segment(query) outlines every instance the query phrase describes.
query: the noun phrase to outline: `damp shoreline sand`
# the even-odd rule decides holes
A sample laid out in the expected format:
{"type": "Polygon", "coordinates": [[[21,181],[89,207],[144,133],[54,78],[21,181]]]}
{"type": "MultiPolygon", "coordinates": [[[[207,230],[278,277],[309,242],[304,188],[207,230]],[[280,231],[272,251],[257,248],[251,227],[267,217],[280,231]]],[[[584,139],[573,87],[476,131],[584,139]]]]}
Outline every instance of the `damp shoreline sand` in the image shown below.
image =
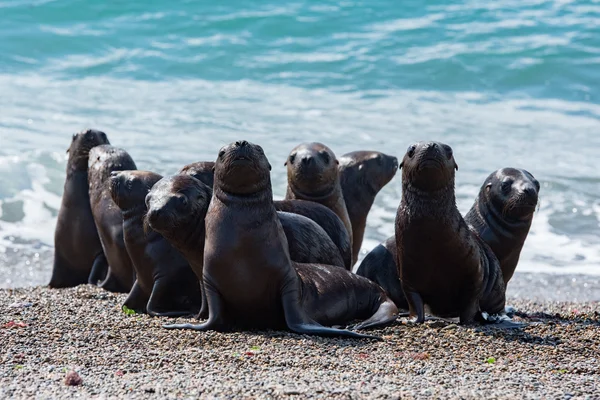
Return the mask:
{"type": "Polygon", "coordinates": [[[550,398],[600,398],[600,322],[599,283],[597,277],[526,274],[517,274],[509,286],[509,303],[519,310],[516,320],[528,323],[525,328],[508,330],[429,322],[422,326],[407,326],[400,323],[370,332],[384,337],[382,342],[304,336],[280,331],[221,333],[165,330],[161,325],[170,319],[140,315],[128,316],[119,309],[126,295],[116,295],[87,285],[69,289],[53,290],[43,287],[0,290],[0,398],[60,398],[70,396],[106,398],[291,398],[550,398]],[[78,386],[67,386],[64,379],[69,371],[77,371],[83,382],[78,386]],[[570,297],[576,301],[563,301],[570,297]]]}

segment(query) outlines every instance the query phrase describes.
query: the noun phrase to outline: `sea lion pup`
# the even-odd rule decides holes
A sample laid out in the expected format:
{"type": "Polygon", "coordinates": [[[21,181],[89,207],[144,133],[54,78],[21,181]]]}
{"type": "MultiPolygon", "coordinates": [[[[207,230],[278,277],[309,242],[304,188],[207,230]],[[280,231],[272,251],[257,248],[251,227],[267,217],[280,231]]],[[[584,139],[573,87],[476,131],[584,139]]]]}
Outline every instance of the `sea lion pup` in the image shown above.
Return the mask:
{"type": "Polygon", "coordinates": [[[352,267],[352,252],[350,237],[344,225],[338,216],[328,208],[318,203],[302,200],[282,200],[273,202],[277,211],[300,215],[312,220],[324,230],[340,252],[345,268],[349,271],[352,267]]]}
{"type": "Polygon", "coordinates": [[[396,308],[393,303],[378,286],[339,267],[322,265],[299,264],[296,269],[290,259],[287,241],[273,203],[270,175],[271,167],[261,147],[244,141],[239,141],[221,148],[216,162],[214,192],[206,217],[206,233],[203,276],[209,311],[209,319],[201,325],[166,325],[167,328],[178,328],[221,331],[233,328],[287,328],[298,333],[334,336],[369,337],[355,332],[322,326],[321,321],[331,324],[346,324],[368,313],[373,316],[359,325],[358,329],[394,321],[396,308]]]}
{"type": "Polygon", "coordinates": [[[124,304],[125,306],[138,312],[146,312],[152,316],[173,316],[196,315],[200,310],[202,300],[199,283],[188,263],[178,251],[171,246],[165,238],[144,224],[144,217],[147,211],[145,200],[150,188],[163,177],[149,171],[113,171],[110,180],[110,190],[113,201],[122,210],[125,245],[136,272],[136,280],[124,304]]]}
{"type": "Polygon", "coordinates": [[[70,287],[89,282],[95,284],[98,280],[103,279],[107,269],[107,263],[94,221],[90,204],[88,181],[88,158],[90,150],[96,146],[109,143],[105,133],[97,130],[88,129],[72,136],[72,141],[67,151],[69,155],[66,170],[66,177],[62,199],[55,230],[55,250],[52,276],[49,284],[50,288],[59,288],[70,287]]]}
{"type": "Polygon", "coordinates": [[[135,280],[133,264],[126,249],[123,234],[123,219],[121,211],[113,201],[110,192],[109,179],[112,171],[129,170],[137,169],[134,162],[126,151],[109,145],[101,145],[93,148],[90,152],[88,168],[88,174],[90,201],[92,212],[105,255],[109,265],[107,277],[100,285],[104,289],[114,292],[122,292],[126,293],[130,291],[135,280]]]}
{"type": "Polygon", "coordinates": [[[467,223],[491,248],[499,260],[505,284],[509,282],[513,275],[519,259],[522,248],[529,232],[538,200],[538,195],[540,188],[539,182],[527,170],[512,168],[502,168],[489,175],[483,184],[475,203],[465,217],[467,223]]]}
{"type": "Polygon", "coordinates": [[[427,304],[435,315],[446,317],[459,315],[460,324],[470,324],[482,312],[497,314],[505,309],[505,287],[498,261],[489,247],[471,231],[456,207],[454,187],[456,163],[450,146],[436,142],[419,142],[409,147],[400,166],[402,170],[402,196],[396,217],[395,232],[399,275],[408,304],[411,322],[423,323],[425,317],[423,308],[427,304]]]}
{"type": "Polygon", "coordinates": [[[214,183],[214,169],[215,163],[213,162],[206,161],[202,162],[197,162],[186,165],[177,173],[182,174],[190,175],[199,180],[211,188],[213,187],[214,183]]]}
{"type": "Polygon", "coordinates": [[[301,143],[291,151],[284,165],[287,166],[288,183],[285,200],[296,199],[317,202],[331,209],[341,220],[344,224],[352,242],[352,227],[345,202],[340,183],[340,173],[338,169],[339,162],[331,149],[320,143],[301,143]]]}
{"type": "Polygon", "coordinates": [[[352,229],[352,260],[357,260],[362,245],[367,218],[369,212],[379,191],[394,177],[398,168],[398,158],[380,152],[372,151],[357,151],[343,154],[339,159],[340,182],[352,229]]]}

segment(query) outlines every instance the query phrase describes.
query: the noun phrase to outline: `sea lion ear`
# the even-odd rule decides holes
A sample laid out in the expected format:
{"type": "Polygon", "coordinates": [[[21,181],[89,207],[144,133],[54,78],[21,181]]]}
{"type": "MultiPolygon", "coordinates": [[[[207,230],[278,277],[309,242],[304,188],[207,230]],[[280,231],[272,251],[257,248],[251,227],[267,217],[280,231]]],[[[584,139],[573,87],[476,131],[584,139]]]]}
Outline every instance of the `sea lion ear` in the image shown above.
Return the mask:
{"type": "Polygon", "coordinates": [[[399,165],[398,169],[402,169],[404,164],[404,161],[402,161],[399,165]]]}
{"type": "Polygon", "coordinates": [[[212,168],[211,167],[213,174],[215,171],[215,165],[213,165],[212,168]]]}
{"type": "Polygon", "coordinates": [[[272,169],[271,165],[272,164],[268,163],[269,171],[273,170],[272,169]]]}
{"type": "Polygon", "coordinates": [[[455,171],[456,170],[460,169],[459,168],[456,162],[454,162],[455,171]]]}
{"type": "Polygon", "coordinates": [[[488,191],[490,190],[492,186],[492,182],[488,182],[490,183],[487,183],[485,187],[487,192],[488,191]]]}
{"type": "Polygon", "coordinates": [[[286,166],[287,166],[288,162],[287,163],[287,158],[283,165],[286,166]]]}
{"type": "Polygon", "coordinates": [[[335,160],[336,165],[339,165],[339,161],[340,160],[336,159],[335,160]]]}

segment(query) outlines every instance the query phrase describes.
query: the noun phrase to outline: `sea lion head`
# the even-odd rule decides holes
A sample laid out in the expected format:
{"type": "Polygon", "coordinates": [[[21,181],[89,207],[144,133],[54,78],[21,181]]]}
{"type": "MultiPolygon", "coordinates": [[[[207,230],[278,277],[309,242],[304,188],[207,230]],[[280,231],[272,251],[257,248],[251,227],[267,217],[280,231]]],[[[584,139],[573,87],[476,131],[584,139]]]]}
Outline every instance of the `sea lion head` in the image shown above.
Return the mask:
{"type": "Polygon", "coordinates": [[[312,197],[323,196],[331,192],[334,188],[339,179],[339,172],[338,168],[339,162],[332,150],[323,144],[314,142],[300,144],[291,151],[284,165],[287,166],[288,180],[288,184],[292,190],[312,197]]]}
{"type": "Polygon", "coordinates": [[[403,183],[424,191],[434,191],[439,190],[454,184],[455,171],[458,167],[453,156],[453,152],[451,147],[443,143],[431,141],[414,143],[408,148],[400,166],[403,171],[403,183]]]}
{"type": "Polygon", "coordinates": [[[155,183],[145,199],[147,210],[145,225],[162,234],[166,237],[170,237],[178,227],[190,222],[197,221],[205,215],[212,196],[212,189],[191,175],[179,174],[163,178],[155,183]]]}
{"type": "Polygon", "coordinates": [[[105,133],[98,130],[88,129],[79,133],[73,134],[71,143],[67,152],[69,155],[69,164],[76,168],[87,169],[89,153],[91,149],[97,146],[110,143],[105,133]]]}
{"type": "Polygon", "coordinates": [[[484,183],[481,192],[489,204],[500,214],[505,218],[516,220],[531,219],[537,206],[540,187],[539,182],[534,178],[532,174],[523,169],[511,168],[502,168],[490,174],[484,183]]]}
{"type": "Polygon", "coordinates": [[[214,182],[214,172],[215,162],[196,162],[187,165],[182,168],[178,173],[183,174],[190,175],[199,180],[208,186],[213,188],[214,182]]]}
{"type": "Polygon", "coordinates": [[[244,140],[241,140],[222,147],[219,152],[215,165],[215,186],[227,193],[238,195],[250,195],[271,188],[271,183],[270,176],[271,166],[261,146],[250,143],[244,140]]]}
{"type": "Polygon", "coordinates": [[[109,180],[110,193],[113,200],[121,210],[125,211],[133,209],[138,207],[145,208],[145,200],[146,196],[155,183],[163,177],[150,171],[129,170],[124,171],[112,171],[109,180]]]}
{"type": "Polygon", "coordinates": [[[396,157],[375,151],[356,151],[344,155],[339,158],[339,165],[340,171],[351,171],[350,173],[355,175],[353,181],[363,182],[376,193],[388,183],[395,175],[399,165],[398,160],[396,157]]]}

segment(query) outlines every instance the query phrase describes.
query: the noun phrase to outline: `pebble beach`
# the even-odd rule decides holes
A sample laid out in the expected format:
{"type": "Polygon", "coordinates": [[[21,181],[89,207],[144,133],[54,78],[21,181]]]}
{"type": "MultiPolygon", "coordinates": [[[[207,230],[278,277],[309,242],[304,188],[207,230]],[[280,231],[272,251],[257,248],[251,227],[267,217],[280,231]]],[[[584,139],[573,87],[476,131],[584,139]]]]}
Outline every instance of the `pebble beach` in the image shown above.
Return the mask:
{"type": "MultiPolygon", "coordinates": [[[[42,287],[0,290],[0,398],[304,398],[308,397],[349,399],[362,398],[531,398],[600,399],[600,309],[597,295],[600,291],[598,280],[588,276],[557,276],[538,274],[517,274],[510,287],[508,303],[518,310],[515,321],[527,323],[523,328],[503,330],[484,326],[465,327],[442,321],[430,321],[421,326],[407,326],[400,321],[388,327],[371,331],[385,340],[381,341],[313,337],[281,331],[266,331],[223,333],[165,330],[161,325],[169,319],[127,314],[120,309],[126,295],[116,295],[88,285],[69,289],[53,290],[42,287]],[[543,300],[527,287],[539,287],[559,297],[543,300]],[[570,302],[560,298],[561,288],[570,290],[579,302],[570,302]]],[[[193,320],[179,317],[180,322],[193,320]]]]}

